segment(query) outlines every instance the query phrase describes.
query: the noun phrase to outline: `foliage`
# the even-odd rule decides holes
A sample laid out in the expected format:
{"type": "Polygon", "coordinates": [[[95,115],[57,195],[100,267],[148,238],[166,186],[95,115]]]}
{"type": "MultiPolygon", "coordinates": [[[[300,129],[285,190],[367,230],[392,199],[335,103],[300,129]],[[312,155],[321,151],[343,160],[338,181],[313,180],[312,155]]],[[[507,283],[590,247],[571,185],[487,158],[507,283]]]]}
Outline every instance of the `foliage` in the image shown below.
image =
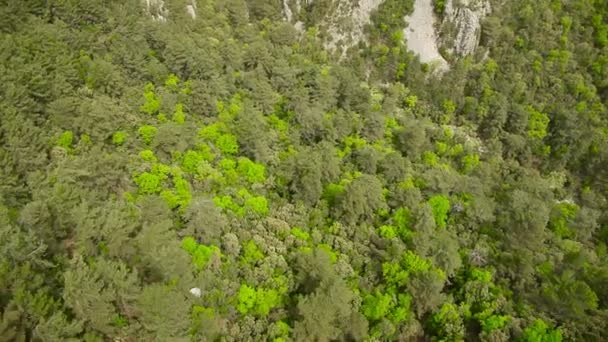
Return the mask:
{"type": "Polygon", "coordinates": [[[395,225],[397,230],[396,232],[403,241],[408,241],[410,238],[412,233],[411,230],[411,222],[412,220],[410,210],[404,207],[397,209],[393,215],[393,221],[395,225]]]}
{"type": "Polygon", "coordinates": [[[428,200],[428,203],[431,207],[434,219],[436,224],[438,228],[445,228],[448,216],[450,209],[450,203],[449,199],[445,196],[441,195],[435,195],[428,200]]]}
{"type": "Polygon", "coordinates": [[[443,15],[443,14],[445,10],[445,0],[434,0],[433,2],[434,12],[439,15],[443,15]]]}
{"type": "Polygon", "coordinates": [[[297,227],[293,227],[290,232],[294,237],[303,241],[309,241],[310,239],[310,234],[297,227]]]}
{"type": "Polygon", "coordinates": [[[541,112],[537,110],[532,107],[528,107],[527,109],[529,113],[530,117],[528,123],[528,136],[532,138],[539,139],[543,139],[547,134],[547,130],[550,120],[547,114],[541,112]]]}
{"type": "Polygon", "coordinates": [[[407,320],[411,314],[411,310],[410,306],[412,297],[407,294],[396,294],[375,292],[377,293],[366,295],[363,300],[362,309],[363,314],[369,319],[373,321],[377,321],[386,318],[397,324],[407,320]]]}
{"type": "Polygon", "coordinates": [[[437,334],[442,340],[451,341],[464,341],[464,334],[465,332],[463,320],[457,306],[451,303],[444,303],[438,312],[433,316],[432,320],[433,324],[437,330],[437,334]]]}
{"type": "Polygon", "coordinates": [[[262,196],[256,196],[248,198],[247,198],[244,205],[245,209],[256,214],[264,216],[268,214],[269,210],[268,206],[268,202],[266,198],[262,196]]]}
{"type": "Polygon", "coordinates": [[[141,105],[140,109],[141,111],[150,115],[156,114],[160,110],[161,106],[160,100],[155,93],[154,85],[151,83],[147,83],[144,92],[144,96],[145,102],[141,105]]]}
{"type": "Polygon", "coordinates": [[[265,169],[264,165],[253,162],[247,158],[238,158],[237,168],[237,172],[242,176],[247,179],[248,182],[253,183],[260,183],[264,182],[266,178],[265,175],[265,169]]]}
{"type": "Polygon", "coordinates": [[[562,203],[558,203],[554,208],[551,216],[549,222],[549,227],[554,231],[557,236],[564,238],[569,238],[573,237],[574,233],[569,227],[569,222],[573,220],[577,215],[579,208],[576,204],[572,203],[564,202],[562,203]]]}
{"type": "Polygon", "coordinates": [[[152,162],[153,163],[158,161],[158,160],[154,154],[154,152],[150,150],[144,150],[139,153],[139,157],[143,160],[148,162],[152,162]]]}
{"type": "Polygon", "coordinates": [[[461,162],[461,166],[462,172],[466,174],[472,172],[478,165],[479,167],[480,163],[479,155],[475,154],[470,154],[462,157],[461,162]]]}
{"type": "Polygon", "coordinates": [[[237,299],[238,301],[237,309],[242,314],[246,314],[251,313],[255,315],[264,316],[268,315],[271,309],[280,304],[281,299],[279,294],[275,289],[254,288],[244,284],[242,284],[239,290],[237,299]]]}
{"type": "Polygon", "coordinates": [[[157,193],[161,191],[161,182],[162,180],[160,176],[152,173],[147,172],[143,172],[135,177],[135,182],[138,186],[139,190],[142,194],[152,194],[157,193]]]}
{"type": "Polygon", "coordinates": [[[179,124],[184,124],[186,116],[183,110],[183,105],[181,104],[177,104],[175,107],[175,109],[173,115],[173,121],[179,124]]]}
{"type": "MultiPolygon", "coordinates": [[[[433,0],[440,51],[450,68],[440,71],[423,62],[407,47],[405,16],[413,12],[415,0],[380,0],[367,21],[359,21],[369,8],[346,0],[308,1],[217,1],[94,1],[5,1],[0,9],[0,306],[0,339],[13,341],[340,341],[445,340],[608,341],[608,167],[608,4],[604,1],[501,1],[480,23],[478,48],[468,57],[453,54],[460,27],[444,20],[447,1],[433,0]]],[[[455,10],[479,4],[454,1],[455,10]]]]}
{"type": "Polygon", "coordinates": [[[156,127],[149,125],[144,125],[139,128],[137,132],[142,140],[145,144],[150,144],[152,141],[158,130],[156,127]]]}
{"type": "Polygon", "coordinates": [[[537,319],[529,326],[524,330],[523,336],[523,340],[531,342],[533,341],[550,342],[558,342],[562,341],[562,335],[559,329],[551,329],[547,324],[547,323],[540,319],[537,319]]]}
{"type": "Polygon", "coordinates": [[[71,131],[66,131],[61,134],[57,140],[57,145],[67,150],[70,150],[73,143],[73,132],[71,131]]]}
{"type": "Polygon", "coordinates": [[[242,260],[247,263],[253,263],[258,261],[264,258],[264,254],[253,240],[249,240],[251,241],[246,242],[243,249],[243,255],[242,260]]]}
{"type": "Polygon", "coordinates": [[[229,134],[223,134],[218,137],[215,142],[216,147],[223,153],[229,155],[233,155],[237,153],[239,149],[236,136],[229,134]]]}
{"type": "Polygon", "coordinates": [[[112,136],[112,143],[115,145],[119,146],[124,144],[127,138],[127,136],[126,132],[120,131],[116,131],[112,136]]]}
{"type": "Polygon", "coordinates": [[[208,246],[202,244],[198,244],[194,238],[190,237],[185,237],[182,241],[181,247],[192,256],[192,262],[197,269],[202,270],[212,257],[215,256],[219,257],[221,254],[219,248],[213,245],[208,246]]]}

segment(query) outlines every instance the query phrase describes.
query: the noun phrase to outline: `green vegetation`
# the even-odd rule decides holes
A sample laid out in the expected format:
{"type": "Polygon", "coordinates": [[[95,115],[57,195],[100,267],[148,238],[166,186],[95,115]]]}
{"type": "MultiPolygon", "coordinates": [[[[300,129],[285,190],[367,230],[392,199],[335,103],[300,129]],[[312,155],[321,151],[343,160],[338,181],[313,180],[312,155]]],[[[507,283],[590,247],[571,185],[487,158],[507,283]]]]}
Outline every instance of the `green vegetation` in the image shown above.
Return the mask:
{"type": "Polygon", "coordinates": [[[190,254],[192,258],[192,262],[196,267],[199,270],[203,269],[205,266],[214,255],[219,257],[221,254],[220,249],[214,245],[208,246],[197,243],[193,237],[187,237],[183,239],[181,246],[186,251],[190,254]]]}
{"type": "Polygon", "coordinates": [[[145,125],[140,127],[137,131],[137,132],[142,140],[145,144],[150,144],[152,141],[158,130],[156,127],[149,125],[145,125]]]}
{"type": "Polygon", "coordinates": [[[438,228],[446,228],[446,223],[450,209],[450,203],[449,199],[445,196],[441,195],[436,195],[431,197],[428,202],[431,207],[434,219],[436,224],[438,228]]]}
{"type": "Polygon", "coordinates": [[[237,307],[239,312],[242,314],[252,313],[256,315],[264,316],[268,315],[271,309],[280,304],[280,297],[277,291],[272,289],[253,288],[247,285],[241,285],[238,294],[238,303],[237,307]]]}
{"type": "Polygon", "coordinates": [[[71,148],[73,141],[73,132],[71,131],[66,131],[61,134],[57,140],[57,145],[64,148],[64,149],[68,150],[71,148]]]}
{"type": "Polygon", "coordinates": [[[121,131],[116,131],[112,136],[112,143],[118,146],[123,145],[125,142],[127,138],[127,134],[126,133],[121,131]]]}
{"type": "MultiPolygon", "coordinates": [[[[467,58],[446,55],[451,68],[441,75],[408,51],[403,17],[413,10],[414,1],[384,0],[372,14],[364,39],[343,53],[326,48],[332,14],[357,2],[337,0],[297,2],[261,0],[155,1],[6,1],[0,8],[0,223],[0,341],[608,341],[608,3],[604,1],[490,1],[494,11],[482,21],[480,48],[467,58]],[[291,6],[292,22],[283,19],[284,6],[291,6]],[[186,6],[191,4],[197,18],[191,18],[186,6]]],[[[436,0],[433,7],[440,17],[449,2],[436,0]]]]}

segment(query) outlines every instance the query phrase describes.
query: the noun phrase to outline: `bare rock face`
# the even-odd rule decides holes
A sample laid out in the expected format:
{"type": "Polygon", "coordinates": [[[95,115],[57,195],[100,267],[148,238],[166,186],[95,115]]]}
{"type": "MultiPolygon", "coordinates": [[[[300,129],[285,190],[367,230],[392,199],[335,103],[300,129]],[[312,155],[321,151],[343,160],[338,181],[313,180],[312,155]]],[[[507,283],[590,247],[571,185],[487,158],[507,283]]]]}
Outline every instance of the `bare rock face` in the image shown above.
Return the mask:
{"type": "MultiPolygon", "coordinates": [[[[371,13],[381,4],[383,0],[334,0],[329,2],[328,11],[324,13],[324,17],[318,22],[317,26],[326,33],[325,46],[328,50],[341,52],[343,56],[347,49],[354,46],[365,38],[364,27],[371,22],[371,13]]],[[[285,20],[294,23],[294,26],[300,31],[304,31],[304,24],[300,21],[294,21],[298,14],[303,10],[305,6],[312,4],[315,0],[282,0],[282,10],[285,20]]]]}
{"type": "MultiPolygon", "coordinates": [[[[290,0],[282,0],[282,10],[284,18],[290,23],[293,19],[293,12],[290,6],[289,1],[290,0]]],[[[296,9],[296,11],[299,11],[300,5],[300,4],[299,0],[295,3],[296,9]]]]}
{"type": "Polygon", "coordinates": [[[192,19],[196,19],[197,15],[196,10],[197,12],[197,4],[196,0],[191,0],[187,6],[186,7],[186,11],[188,14],[192,19]]]}
{"type": "Polygon", "coordinates": [[[169,14],[168,10],[165,6],[164,0],[144,0],[145,8],[148,15],[152,17],[153,20],[162,22],[166,21],[169,14]]]}
{"type": "MultiPolygon", "coordinates": [[[[166,7],[164,0],[142,0],[144,7],[146,13],[155,21],[162,22],[166,22],[169,16],[169,11],[166,7]]],[[[193,19],[196,19],[197,15],[197,0],[189,0],[185,8],[186,13],[193,19]]]]}
{"type": "Polygon", "coordinates": [[[328,25],[327,30],[330,37],[326,44],[326,48],[333,50],[340,47],[343,53],[349,48],[355,45],[364,38],[364,27],[371,21],[371,14],[382,2],[382,0],[360,0],[356,2],[340,1],[336,13],[327,20],[328,25]]]}
{"type": "Polygon", "coordinates": [[[445,13],[445,17],[442,26],[447,26],[451,28],[447,37],[444,38],[444,43],[448,40],[453,40],[453,44],[446,44],[448,48],[447,50],[458,57],[462,57],[473,54],[478,47],[481,31],[481,22],[485,16],[491,12],[490,3],[486,0],[446,0],[445,13]]]}
{"type": "Polygon", "coordinates": [[[412,14],[404,18],[408,26],[404,29],[404,35],[407,41],[407,46],[409,50],[415,53],[419,56],[421,62],[436,66],[437,71],[442,72],[449,69],[449,65],[439,52],[437,44],[438,39],[435,30],[435,26],[436,18],[433,12],[433,7],[432,0],[416,0],[414,4],[414,10],[412,14]]]}
{"type": "MultiPolygon", "coordinates": [[[[449,69],[448,56],[459,58],[473,54],[478,47],[481,33],[481,20],[491,12],[489,0],[446,0],[443,21],[439,19],[434,12],[433,0],[415,0],[413,13],[403,18],[407,25],[403,32],[407,42],[408,49],[419,55],[422,62],[431,65],[435,71],[443,72],[449,69]]],[[[369,24],[371,19],[371,13],[379,7],[384,0],[326,0],[327,10],[315,24],[320,30],[325,38],[325,46],[328,50],[340,53],[343,57],[349,48],[366,39],[364,31],[365,25],[369,24]]],[[[303,11],[318,0],[282,0],[281,4],[284,20],[293,23],[300,33],[304,31],[304,22],[298,21],[303,11]]]]}

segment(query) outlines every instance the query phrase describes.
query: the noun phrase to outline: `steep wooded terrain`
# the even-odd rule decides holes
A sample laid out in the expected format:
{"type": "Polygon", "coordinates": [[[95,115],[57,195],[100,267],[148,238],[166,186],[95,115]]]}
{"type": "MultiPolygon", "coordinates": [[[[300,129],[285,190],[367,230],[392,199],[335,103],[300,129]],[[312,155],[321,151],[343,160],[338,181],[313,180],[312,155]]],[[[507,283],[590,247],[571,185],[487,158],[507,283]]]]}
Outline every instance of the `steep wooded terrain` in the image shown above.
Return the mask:
{"type": "Polygon", "coordinates": [[[444,19],[462,17],[474,3],[434,1],[441,55],[451,66],[442,73],[407,49],[405,17],[413,13],[415,1],[360,2],[343,0],[146,0],[2,0],[0,8],[0,341],[602,341],[608,340],[608,112],[608,3],[597,0],[547,0],[491,1],[491,11],[470,31],[479,34],[479,47],[460,54],[455,41],[461,26],[444,19]],[[327,16],[353,10],[366,19],[354,29],[352,20],[327,22],[327,16]],[[363,36],[354,43],[334,39],[345,32],[363,36]]]}

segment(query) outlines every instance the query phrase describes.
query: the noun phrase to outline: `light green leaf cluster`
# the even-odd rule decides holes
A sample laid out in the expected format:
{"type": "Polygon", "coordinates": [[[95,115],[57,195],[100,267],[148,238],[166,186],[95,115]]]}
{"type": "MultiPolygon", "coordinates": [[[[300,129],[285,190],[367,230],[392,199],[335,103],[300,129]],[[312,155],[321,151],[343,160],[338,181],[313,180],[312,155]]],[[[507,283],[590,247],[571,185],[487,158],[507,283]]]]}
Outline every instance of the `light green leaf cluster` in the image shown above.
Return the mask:
{"type": "Polygon", "coordinates": [[[397,233],[395,227],[393,226],[387,225],[383,225],[378,228],[378,232],[380,236],[386,239],[392,239],[397,237],[397,233]]]}
{"type": "Polygon", "coordinates": [[[347,156],[352,153],[353,149],[356,149],[361,148],[367,145],[367,141],[365,139],[355,135],[351,135],[346,137],[345,137],[343,141],[343,149],[339,151],[338,152],[339,157],[343,158],[347,156]]]}
{"type": "Polygon", "coordinates": [[[177,89],[177,87],[180,81],[179,77],[174,74],[170,74],[165,81],[165,83],[164,83],[166,87],[173,90],[177,89]]]}
{"type": "Polygon", "coordinates": [[[570,222],[578,215],[579,207],[575,203],[563,202],[555,205],[550,218],[549,224],[549,228],[554,231],[556,235],[562,238],[569,238],[574,236],[574,232],[569,226],[570,222]]]}
{"type": "Polygon", "coordinates": [[[254,263],[263,259],[265,256],[264,254],[258,246],[253,240],[249,240],[244,244],[243,249],[243,255],[241,260],[246,263],[249,264],[254,263]]]}
{"type": "Polygon", "coordinates": [[[463,156],[461,160],[461,169],[464,174],[467,174],[474,170],[480,163],[479,155],[475,154],[470,154],[463,156]]]}
{"type": "Polygon", "coordinates": [[[149,83],[145,85],[144,96],[145,102],[141,105],[140,109],[141,111],[150,115],[157,114],[160,109],[161,105],[160,98],[156,95],[153,83],[149,83]]]}
{"type": "Polygon", "coordinates": [[[382,264],[382,271],[385,282],[391,290],[395,290],[406,285],[411,275],[424,273],[427,272],[437,272],[441,278],[445,278],[444,272],[440,269],[434,267],[431,261],[418,255],[408,249],[399,261],[386,262],[382,264]]]}
{"type": "Polygon", "coordinates": [[[179,124],[184,124],[186,116],[183,110],[183,105],[181,104],[176,104],[175,109],[173,115],[173,121],[179,124]]]}
{"type": "Polygon", "coordinates": [[[243,103],[239,94],[235,94],[230,100],[228,104],[222,101],[217,101],[216,106],[218,113],[218,117],[221,122],[228,123],[233,121],[238,115],[242,110],[243,103]]]}
{"type": "Polygon", "coordinates": [[[254,197],[247,198],[245,202],[245,208],[248,212],[252,212],[257,214],[261,216],[265,216],[268,214],[269,210],[268,206],[268,202],[266,198],[262,196],[252,196],[254,197]]]}
{"type": "Polygon", "coordinates": [[[533,322],[533,324],[524,329],[522,340],[528,342],[561,342],[563,339],[560,329],[551,329],[547,323],[541,319],[538,319],[533,322]]]}
{"type": "Polygon", "coordinates": [[[144,150],[139,153],[139,157],[143,160],[145,161],[154,163],[158,161],[158,160],[154,154],[154,152],[150,150],[144,150]]]}
{"type": "Polygon", "coordinates": [[[541,140],[547,135],[547,130],[550,120],[547,114],[541,112],[537,110],[532,106],[528,106],[527,109],[529,115],[528,124],[528,137],[541,140]]]}
{"type": "Polygon", "coordinates": [[[256,163],[245,157],[240,157],[238,161],[237,171],[241,177],[244,177],[248,182],[253,183],[262,183],[266,180],[265,173],[265,169],[264,165],[256,163]]]}
{"type": "Polygon", "coordinates": [[[438,228],[445,228],[446,226],[449,210],[450,212],[450,202],[447,196],[441,195],[435,195],[428,200],[428,204],[429,204],[432,210],[433,215],[436,224],[438,228]]]}
{"type": "Polygon", "coordinates": [[[150,144],[156,134],[158,129],[156,127],[149,125],[145,125],[138,128],[138,134],[145,144],[150,144]]]}
{"type": "Polygon", "coordinates": [[[236,203],[234,201],[232,197],[228,195],[223,195],[225,196],[217,196],[213,198],[213,200],[214,204],[220,208],[233,212],[238,216],[242,216],[244,215],[244,211],[242,207],[236,203]]]}
{"type": "Polygon", "coordinates": [[[441,339],[441,341],[464,341],[465,332],[463,319],[457,305],[446,302],[441,307],[439,311],[432,316],[432,324],[437,334],[441,339]]]}
{"type": "Polygon", "coordinates": [[[187,237],[182,240],[181,247],[187,252],[191,255],[193,264],[198,270],[202,270],[213,255],[218,255],[216,256],[221,257],[221,252],[219,248],[213,245],[209,245],[209,246],[197,243],[195,239],[191,237],[187,237]]]}
{"type": "Polygon", "coordinates": [[[160,194],[170,208],[174,209],[179,207],[183,211],[188,207],[192,199],[192,196],[190,188],[190,184],[183,178],[174,176],[173,178],[174,190],[168,189],[162,190],[160,194]]]}
{"type": "Polygon", "coordinates": [[[150,194],[159,193],[161,190],[161,186],[162,178],[158,175],[153,173],[147,172],[143,172],[135,177],[135,182],[137,185],[140,193],[145,194],[150,194]]]}
{"type": "Polygon", "coordinates": [[[238,141],[236,136],[232,134],[223,134],[215,140],[215,144],[218,149],[224,154],[229,155],[234,155],[238,153],[239,149],[238,141]]]}
{"type": "Polygon", "coordinates": [[[212,161],[215,157],[207,145],[201,144],[197,151],[193,150],[189,150],[184,153],[181,157],[181,167],[183,171],[190,173],[198,173],[199,168],[204,162],[208,162],[212,161]]]}
{"type": "Polygon", "coordinates": [[[413,233],[411,230],[411,214],[409,208],[402,207],[395,211],[392,218],[394,223],[396,232],[399,237],[404,241],[409,241],[413,233]]]}
{"type": "Polygon", "coordinates": [[[73,138],[74,136],[72,131],[64,131],[59,137],[57,140],[57,146],[63,147],[64,149],[69,150],[70,150],[73,143],[73,138]]]}
{"type": "Polygon", "coordinates": [[[291,229],[291,235],[292,235],[296,238],[303,241],[310,241],[310,234],[297,227],[295,227],[291,229]]]}
{"type": "Polygon", "coordinates": [[[259,316],[264,316],[268,315],[271,309],[281,304],[281,298],[279,292],[273,289],[255,288],[245,284],[242,284],[237,297],[238,301],[237,308],[240,313],[245,315],[250,313],[259,316]]]}
{"type": "Polygon", "coordinates": [[[123,131],[116,131],[112,136],[112,143],[117,146],[120,146],[124,144],[126,140],[128,134],[123,131]]]}
{"type": "Polygon", "coordinates": [[[235,155],[239,152],[239,147],[237,137],[229,132],[228,128],[224,122],[218,122],[211,124],[204,127],[199,130],[198,135],[201,138],[212,142],[223,154],[230,155],[235,155]]]}

